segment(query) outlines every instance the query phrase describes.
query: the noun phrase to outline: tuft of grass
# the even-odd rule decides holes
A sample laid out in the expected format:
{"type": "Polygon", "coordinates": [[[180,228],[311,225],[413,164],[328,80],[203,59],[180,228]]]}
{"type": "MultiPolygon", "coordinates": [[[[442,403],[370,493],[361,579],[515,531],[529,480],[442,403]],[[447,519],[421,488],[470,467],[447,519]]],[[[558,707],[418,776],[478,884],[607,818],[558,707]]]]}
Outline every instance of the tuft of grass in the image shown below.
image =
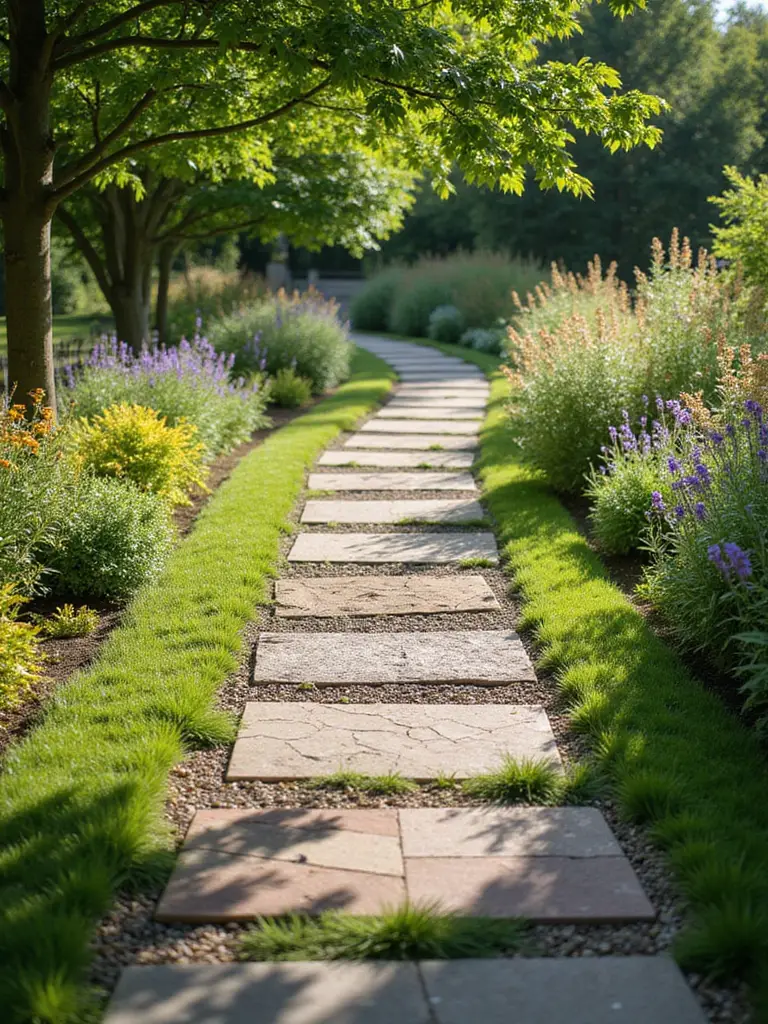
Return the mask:
{"type": "Polygon", "coordinates": [[[335,496],[337,492],[326,489],[307,489],[304,496],[308,499],[330,498],[335,496]]]}
{"type": "Polygon", "coordinates": [[[524,944],[526,927],[523,921],[486,918],[463,918],[441,913],[437,906],[415,906],[407,904],[374,917],[345,915],[336,911],[324,912],[316,918],[295,915],[279,919],[261,918],[244,937],[241,950],[241,959],[264,961],[351,960],[425,960],[488,957],[520,951],[524,944]]]}
{"type": "Polygon", "coordinates": [[[388,774],[380,776],[371,776],[352,771],[340,770],[338,772],[313,779],[307,784],[312,788],[334,789],[347,790],[385,796],[414,791],[418,786],[412,781],[404,778],[397,773],[388,774]]]}
{"type": "Polygon", "coordinates": [[[510,804],[514,803],[549,804],[557,802],[562,789],[562,775],[549,761],[530,759],[517,760],[508,756],[496,771],[474,777],[465,781],[462,786],[466,793],[496,803],[510,804]]]}
{"type": "Polygon", "coordinates": [[[77,609],[70,603],[56,608],[54,613],[47,617],[37,615],[36,620],[44,636],[59,639],[79,637],[89,635],[97,629],[99,624],[99,616],[98,612],[84,605],[77,609]]]}
{"type": "Polygon", "coordinates": [[[459,560],[458,565],[460,569],[485,568],[494,568],[495,564],[491,559],[483,557],[468,557],[459,560]]]}
{"type": "Polygon", "coordinates": [[[433,451],[444,451],[445,449],[443,445],[439,443],[429,444],[428,450],[433,451]]]}
{"type": "Polygon", "coordinates": [[[458,788],[459,783],[454,774],[439,772],[432,784],[433,788],[440,790],[452,790],[458,788]]]}
{"type": "Polygon", "coordinates": [[[351,429],[388,391],[393,377],[386,364],[366,352],[356,353],[353,377],[332,395],[278,431],[242,459],[206,505],[189,534],[173,552],[159,581],[140,591],[90,667],[76,674],[49,704],[43,722],[9,750],[0,784],[0,871],[4,886],[0,914],[0,998],[4,1024],[66,1024],[91,1013],[87,980],[92,928],[109,908],[117,886],[132,888],[163,882],[173,862],[173,842],[162,813],[168,773],[189,747],[229,740],[233,734],[232,718],[215,710],[215,691],[240,662],[243,627],[269,595],[269,577],[278,561],[282,530],[305,483],[306,470],[341,431],[351,429]]]}

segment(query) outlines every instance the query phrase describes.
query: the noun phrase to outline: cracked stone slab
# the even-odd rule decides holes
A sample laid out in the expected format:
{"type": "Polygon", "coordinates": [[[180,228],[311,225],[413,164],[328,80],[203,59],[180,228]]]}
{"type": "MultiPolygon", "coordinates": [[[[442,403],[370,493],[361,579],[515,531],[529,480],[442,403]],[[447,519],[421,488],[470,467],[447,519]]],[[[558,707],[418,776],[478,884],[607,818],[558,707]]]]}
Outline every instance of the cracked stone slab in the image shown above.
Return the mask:
{"type": "Polygon", "coordinates": [[[458,533],[393,533],[383,534],[361,533],[299,533],[288,555],[288,562],[318,562],[360,564],[402,563],[407,564],[447,564],[468,559],[483,559],[493,564],[498,563],[498,551],[493,533],[484,531],[458,533]]]}
{"type": "Polygon", "coordinates": [[[394,404],[383,409],[376,414],[376,419],[400,419],[437,420],[449,416],[456,420],[481,421],[484,417],[482,410],[468,410],[456,408],[447,408],[443,406],[435,408],[411,406],[403,407],[394,404]]]}
{"type": "Polygon", "coordinates": [[[276,581],[276,613],[278,617],[322,617],[451,613],[466,611],[497,610],[500,606],[483,576],[463,573],[457,576],[444,577],[416,576],[360,576],[282,580],[276,581]]]}
{"type": "Polygon", "coordinates": [[[587,1024],[706,1024],[707,1019],[677,966],[666,956],[610,956],[586,958],[559,957],[437,961],[421,963],[420,969],[437,1024],[587,1024]]]}
{"type": "Polygon", "coordinates": [[[372,432],[396,434],[400,433],[409,434],[418,434],[424,432],[426,427],[430,433],[440,434],[451,434],[470,435],[477,441],[478,424],[474,421],[437,420],[417,421],[390,419],[378,419],[374,417],[360,427],[360,432],[372,432]]]}
{"type": "Polygon", "coordinates": [[[461,630],[418,633],[262,633],[257,644],[253,678],[254,683],[314,683],[320,685],[407,683],[461,683],[487,685],[536,680],[534,669],[517,633],[507,630],[461,630]]]}
{"type": "Polygon", "coordinates": [[[372,490],[377,491],[400,490],[426,491],[431,490],[450,490],[477,491],[477,486],[471,473],[418,471],[417,472],[321,473],[309,473],[308,488],[312,490],[356,491],[372,490]]]}
{"type": "Polygon", "coordinates": [[[314,811],[308,827],[301,827],[302,811],[209,811],[197,813],[156,912],[157,921],[212,922],[251,920],[261,915],[292,913],[317,913],[332,908],[355,914],[379,913],[384,906],[401,903],[406,898],[395,811],[380,811],[377,817],[360,817],[354,812],[314,811]]]}
{"type": "MultiPolygon", "coordinates": [[[[404,777],[424,782],[444,774],[463,779],[496,769],[505,757],[545,759],[559,770],[561,763],[548,718],[542,707],[534,705],[396,704],[331,704],[300,702],[248,702],[245,709],[227,773],[227,781],[263,780],[278,781],[311,778],[348,770],[375,776],[398,772],[404,777]]],[[[467,849],[478,850],[481,845],[493,849],[494,843],[480,831],[479,838],[471,838],[481,826],[473,820],[468,823],[473,832],[467,837],[443,814],[420,827],[417,810],[414,817],[404,819],[403,836],[409,836],[409,849],[418,851],[425,848],[424,829],[434,829],[434,848],[459,847],[457,836],[463,836],[467,849]]],[[[507,833],[506,846],[512,846],[514,833],[523,847],[526,835],[541,848],[543,829],[537,832],[533,823],[525,831],[519,823],[488,820],[483,827],[496,830],[497,842],[507,833]]]]}
{"type": "Polygon", "coordinates": [[[534,856],[583,858],[588,857],[622,857],[622,851],[600,811],[590,807],[490,807],[486,808],[404,808],[399,813],[403,853],[406,858],[427,857],[503,857],[534,856]]]}
{"type": "Polygon", "coordinates": [[[405,857],[407,891],[411,903],[439,903],[443,912],[454,912],[463,916],[484,916],[498,918],[522,917],[539,923],[612,923],[655,920],[656,915],[628,860],[624,856],[612,857],[578,858],[557,856],[481,857],[453,857],[405,857]]]}
{"type": "Polygon", "coordinates": [[[468,469],[473,465],[474,453],[461,451],[457,452],[431,451],[426,454],[415,451],[411,452],[395,451],[358,451],[332,450],[324,453],[319,459],[318,466],[338,466],[353,465],[383,468],[437,468],[468,469]]]}
{"type": "Polygon", "coordinates": [[[481,520],[485,514],[482,506],[477,501],[448,499],[440,500],[405,499],[390,501],[336,501],[308,500],[301,516],[301,523],[344,523],[397,524],[409,519],[433,523],[463,523],[481,520]]]}
{"type": "Polygon", "coordinates": [[[336,962],[177,964],[126,967],[123,971],[106,1013],[104,1024],[330,1024],[393,1024],[427,1024],[432,1018],[426,1002],[415,963],[381,962],[348,963],[336,962]]]}
{"type": "Polygon", "coordinates": [[[435,435],[426,434],[409,436],[405,435],[390,435],[364,434],[359,432],[352,435],[345,443],[345,447],[350,448],[427,451],[438,454],[440,449],[452,451],[476,451],[478,440],[476,436],[463,437],[459,436],[435,435]]]}

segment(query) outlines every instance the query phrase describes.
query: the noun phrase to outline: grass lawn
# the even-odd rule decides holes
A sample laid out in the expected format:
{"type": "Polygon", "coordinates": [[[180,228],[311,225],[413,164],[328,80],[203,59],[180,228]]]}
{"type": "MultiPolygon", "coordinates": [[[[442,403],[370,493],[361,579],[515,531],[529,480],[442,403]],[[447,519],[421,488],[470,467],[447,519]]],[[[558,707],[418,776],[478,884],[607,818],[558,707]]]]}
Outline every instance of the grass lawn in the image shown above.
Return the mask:
{"type": "Polygon", "coordinates": [[[653,633],[636,607],[610,582],[604,567],[542,476],[524,463],[504,410],[508,389],[495,357],[456,347],[424,342],[482,367],[491,377],[490,406],[482,432],[479,468],[485,501],[497,523],[499,547],[524,607],[521,627],[533,630],[539,647],[538,665],[554,671],[574,729],[589,738],[596,771],[606,776],[623,815],[647,827],[652,840],[666,851],[672,871],[690,907],[688,925],[679,937],[675,953],[681,965],[727,982],[744,979],[753,987],[759,1021],[768,1019],[768,766],[758,738],[689,672],[676,653],[653,633]]]}
{"type": "Polygon", "coordinates": [[[241,629],[266,601],[290,512],[304,485],[307,468],[341,430],[350,429],[386,394],[392,378],[387,366],[371,354],[357,352],[350,381],[246,455],[208,502],[190,534],[177,546],[160,580],[139,593],[91,666],[57,690],[40,725],[9,751],[0,785],[0,1003],[4,1024],[62,1024],[89,1018],[86,982],[91,930],[111,904],[116,888],[163,880],[172,862],[172,842],[162,812],[168,772],[189,748],[231,740],[235,722],[214,707],[215,693],[241,657],[241,629]]]}
{"type": "MultiPolygon", "coordinates": [[[[68,314],[54,316],[53,321],[54,345],[59,345],[81,340],[87,340],[109,330],[113,325],[113,321],[110,315],[106,313],[94,313],[92,314],[68,314]]],[[[7,353],[6,336],[6,323],[4,317],[0,317],[0,357],[4,357],[7,353]]]]}

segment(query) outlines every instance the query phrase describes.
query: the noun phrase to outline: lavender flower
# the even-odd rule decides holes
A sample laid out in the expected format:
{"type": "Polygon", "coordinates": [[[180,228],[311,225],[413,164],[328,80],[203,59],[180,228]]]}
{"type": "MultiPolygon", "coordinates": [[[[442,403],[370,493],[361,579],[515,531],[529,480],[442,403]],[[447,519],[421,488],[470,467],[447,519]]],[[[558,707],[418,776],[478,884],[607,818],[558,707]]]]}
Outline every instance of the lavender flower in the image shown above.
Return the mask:
{"type": "Polygon", "coordinates": [[[658,491],[653,491],[651,497],[653,510],[660,513],[664,512],[666,508],[662,494],[658,491]]]}

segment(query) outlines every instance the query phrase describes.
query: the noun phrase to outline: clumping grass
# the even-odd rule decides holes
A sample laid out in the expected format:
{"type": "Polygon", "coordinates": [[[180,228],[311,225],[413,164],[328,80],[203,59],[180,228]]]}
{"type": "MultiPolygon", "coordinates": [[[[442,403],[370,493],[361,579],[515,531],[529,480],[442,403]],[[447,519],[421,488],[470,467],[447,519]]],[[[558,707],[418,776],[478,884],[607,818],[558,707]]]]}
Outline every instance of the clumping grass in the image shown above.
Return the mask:
{"type": "Polygon", "coordinates": [[[494,568],[495,564],[491,559],[483,557],[467,557],[459,560],[458,565],[460,569],[485,568],[494,568]]]}
{"type": "Polygon", "coordinates": [[[351,771],[341,770],[335,773],[313,779],[307,784],[312,788],[348,790],[382,796],[410,792],[418,788],[413,781],[404,778],[397,773],[393,773],[380,776],[371,776],[351,771]]]}
{"type": "Polygon", "coordinates": [[[343,430],[349,430],[388,392],[392,376],[386,364],[362,351],[356,357],[353,378],[332,395],[276,433],[242,459],[199,516],[191,533],[175,548],[159,581],[141,590],[91,666],[77,674],[51,699],[41,725],[9,750],[0,784],[0,870],[4,889],[0,906],[0,998],[4,1024],[69,1024],[89,1013],[86,979],[93,925],[109,909],[117,887],[135,888],[164,879],[172,862],[173,843],[161,812],[168,772],[189,748],[231,740],[235,723],[213,705],[217,688],[238,665],[242,646],[242,629],[268,595],[268,580],[277,562],[281,535],[315,457],[343,430]]]}
{"type": "Polygon", "coordinates": [[[499,545],[523,602],[523,625],[536,633],[540,663],[554,671],[573,720],[592,745],[595,773],[604,776],[626,818],[646,825],[650,839],[668,851],[673,875],[690,900],[688,919],[674,950],[682,966],[731,982],[744,979],[753,988],[759,1008],[768,1020],[768,807],[765,797],[768,771],[759,739],[686,669],[675,652],[655,635],[641,614],[608,578],[605,567],[540,474],[523,463],[505,412],[508,390],[495,358],[467,349],[431,343],[430,347],[460,355],[491,374],[490,404],[481,436],[480,476],[489,509],[497,524],[499,545]],[[685,854],[707,842],[707,878],[718,878],[717,886],[702,882],[700,857],[685,854]]]}
{"type": "Polygon", "coordinates": [[[433,451],[444,451],[445,449],[443,445],[439,443],[429,445],[428,450],[433,451]]]}
{"type": "Polygon", "coordinates": [[[474,777],[465,781],[462,787],[467,794],[497,803],[551,804],[557,801],[561,790],[561,774],[552,763],[544,760],[530,759],[517,760],[508,756],[496,771],[474,777]]]}
{"type": "Polygon", "coordinates": [[[463,918],[441,913],[438,907],[405,905],[376,916],[350,916],[334,911],[325,912],[315,918],[295,915],[279,919],[261,918],[244,938],[241,953],[242,959],[264,961],[351,960],[381,959],[388,960],[475,958],[488,957],[518,951],[523,947],[526,928],[524,921],[483,918],[463,918]]]}
{"type": "Polygon", "coordinates": [[[77,609],[71,604],[64,604],[47,617],[41,616],[36,617],[36,621],[45,637],[61,639],[86,636],[93,632],[98,626],[99,620],[98,612],[84,605],[77,609]]]}
{"type": "Polygon", "coordinates": [[[305,492],[306,499],[329,498],[334,497],[337,492],[326,489],[307,489],[305,492]]]}

